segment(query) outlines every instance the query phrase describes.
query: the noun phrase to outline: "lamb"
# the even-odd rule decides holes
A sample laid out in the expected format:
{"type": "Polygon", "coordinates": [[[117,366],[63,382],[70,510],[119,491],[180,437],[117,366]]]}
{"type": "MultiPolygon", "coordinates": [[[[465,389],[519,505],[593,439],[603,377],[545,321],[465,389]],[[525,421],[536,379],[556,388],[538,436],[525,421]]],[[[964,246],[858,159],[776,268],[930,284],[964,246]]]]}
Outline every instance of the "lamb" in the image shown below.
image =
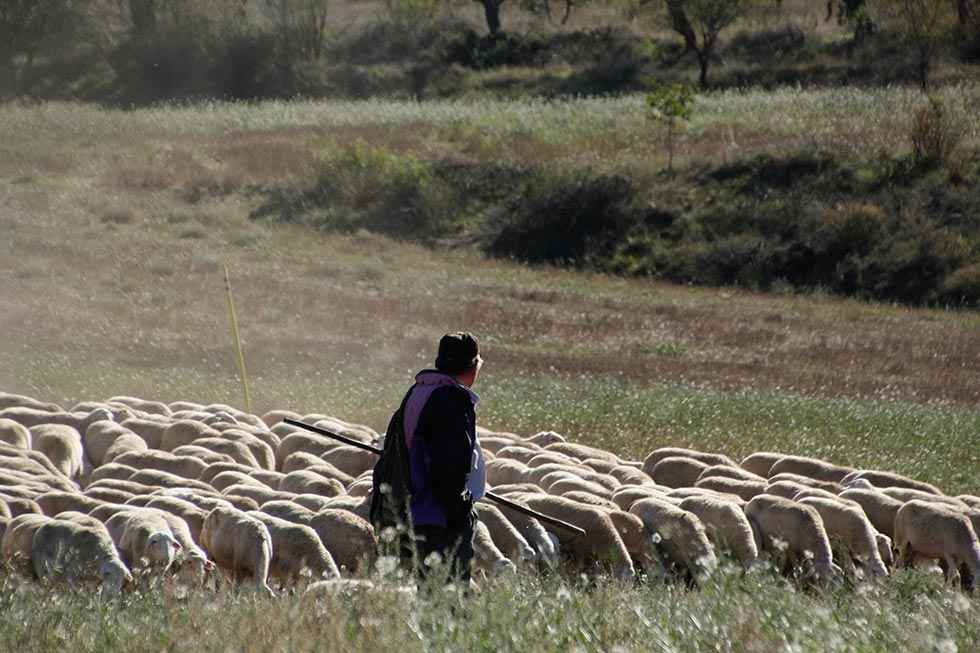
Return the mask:
{"type": "Polygon", "coordinates": [[[785,551],[786,557],[783,572],[787,573],[806,560],[812,563],[812,573],[819,581],[828,578],[839,569],[834,564],[830,542],[819,514],[813,507],[799,504],[789,499],[772,495],[762,494],[752,499],[745,507],[745,513],[754,530],[759,534],[764,550],[785,551]]]}
{"type": "Polygon", "coordinates": [[[317,513],[310,519],[309,524],[321,539],[326,549],[332,554],[338,565],[352,571],[360,570],[363,563],[370,567],[377,554],[378,541],[374,529],[367,520],[348,510],[331,507],[317,513]]]}
{"type": "Polygon", "coordinates": [[[0,543],[0,558],[11,563],[18,570],[29,576],[32,572],[31,557],[33,537],[36,531],[43,525],[51,521],[52,517],[36,514],[22,514],[12,518],[9,522],[0,543]]]}
{"type": "Polygon", "coordinates": [[[107,403],[115,403],[130,407],[140,412],[168,417],[171,415],[171,411],[167,404],[155,401],[150,401],[135,397],[125,396],[116,396],[107,400],[107,403]]]}
{"type": "Polygon", "coordinates": [[[132,582],[132,575],[120,558],[105,527],[97,528],[68,521],[51,520],[38,527],[33,536],[30,557],[36,576],[43,581],[63,574],[73,585],[77,580],[100,580],[103,592],[119,594],[125,582],[132,582]]]}
{"type": "Polygon", "coordinates": [[[11,419],[0,418],[0,441],[20,449],[31,450],[31,435],[28,428],[11,419]]]}
{"type": "Polygon", "coordinates": [[[665,447],[657,449],[652,452],[644,459],[642,471],[653,477],[652,470],[661,460],[671,457],[679,457],[693,459],[705,464],[705,467],[715,465],[725,465],[733,467],[737,465],[729,457],[719,454],[707,453],[688,449],[672,447],[665,447]]]}
{"type": "Polygon", "coordinates": [[[852,481],[859,479],[863,479],[869,482],[874,486],[879,488],[888,487],[896,487],[907,488],[921,491],[936,495],[943,495],[942,491],[934,485],[913,479],[893,473],[873,470],[856,470],[845,477],[840,483],[846,485],[852,481]]]}
{"type": "Polygon", "coordinates": [[[606,511],[581,504],[563,497],[539,494],[529,494],[517,497],[524,504],[546,515],[566,521],[584,529],[588,533],[585,537],[557,528],[555,533],[564,549],[574,554],[580,564],[592,564],[598,561],[611,563],[613,573],[619,578],[628,579],[635,577],[635,569],[628,551],[623,541],[606,511]]]}
{"type": "Polygon", "coordinates": [[[316,580],[338,578],[340,573],[332,556],[324,546],[316,531],[311,527],[278,518],[260,511],[251,511],[246,514],[262,522],[267,528],[272,539],[273,556],[269,566],[270,576],[284,583],[298,580],[303,570],[309,570],[316,580]]]}
{"type": "Polygon", "coordinates": [[[133,467],[139,470],[155,470],[165,472],[187,479],[198,479],[207,466],[204,462],[197,458],[190,456],[179,456],[172,453],[159,450],[145,450],[143,451],[130,451],[116,457],[113,461],[133,467]]]}
{"type": "Polygon", "coordinates": [[[78,479],[82,474],[90,471],[91,465],[85,456],[80,434],[73,427],[59,424],[41,424],[30,428],[32,445],[33,450],[43,453],[64,476],[71,479],[78,479]]]}
{"type": "Polygon", "coordinates": [[[840,493],[839,498],[852,501],[860,505],[874,528],[878,531],[894,539],[895,523],[895,518],[899,509],[904,503],[874,490],[849,489],[840,493]]]}
{"type": "Polygon", "coordinates": [[[766,491],[766,481],[741,480],[724,477],[709,477],[696,483],[694,487],[713,490],[718,492],[736,495],[742,499],[748,501],[766,491]]]}
{"type": "Polygon", "coordinates": [[[159,513],[150,509],[132,508],[113,514],[106,522],[105,526],[119,551],[121,558],[130,568],[141,567],[145,564],[150,567],[158,567],[164,571],[170,568],[178,552],[182,547],[175,537],[167,520],[159,513]]]}
{"type": "Polygon", "coordinates": [[[650,533],[655,535],[661,552],[666,561],[683,569],[689,581],[703,583],[718,566],[717,557],[709,540],[704,526],[695,515],[669,503],[654,498],[640,499],[632,505],[629,512],[640,518],[650,533]]]}
{"type": "Polygon", "coordinates": [[[345,488],[340,482],[334,479],[325,479],[314,472],[298,470],[284,476],[279,485],[279,491],[297,494],[309,493],[329,497],[345,494],[345,488]]]}
{"type": "Polygon", "coordinates": [[[785,456],[772,465],[767,476],[771,477],[783,473],[789,473],[807,477],[821,481],[839,484],[849,474],[855,471],[854,468],[836,465],[820,459],[800,456],[785,456]]]}
{"type": "Polygon", "coordinates": [[[355,476],[373,468],[377,461],[377,456],[370,452],[351,446],[345,445],[330,450],[320,454],[321,459],[333,465],[348,475],[355,476]]]}
{"type": "Polygon", "coordinates": [[[855,558],[869,567],[872,576],[888,576],[887,567],[879,552],[877,533],[861,508],[855,504],[849,505],[833,498],[817,497],[807,497],[798,502],[813,507],[819,513],[825,529],[830,539],[840,541],[848,551],[851,558],[855,558]]]}
{"type": "Polygon", "coordinates": [[[493,485],[497,485],[515,483],[519,483],[524,480],[530,468],[526,465],[514,459],[498,458],[486,463],[487,481],[493,485]]]}
{"type": "Polygon", "coordinates": [[[109,464],[99,466],[88,476],[88,482],[90,485],[101,480],[127,480],[130,476],[138,471],[135,467],[114,462],[109,464]]]}
{"type": "Polygon", "coordinates": [[[169,452],[182,445],[188,445],[199,439],[219,438],[221,433],[202,423],[191,420],[182,419],[173,422],[163,431],[158,449],[169,452]]]}
{"type": "Polygon", "coordinates": [[[697,516],[705,527],[709,539],[718,547],[732,552],[741,565],[747,570],[757,562],[759,551],[759,543],[743,510],[738,506],[722,499],[706,495],[689,497],[680,502],[680,508],[697,516]]]}
{"type": "Polygon", "coordinates": [[[189,444],[205,448],[213,452],[229,456],[235,462],[249,467],[253,469],[259,469],[261,466],[247,445],[239,442],[223,439],[218,432],[220,437],[209,437],[196,439],[189,444]]]}
{"type": "Polygon", "coordinates": [[[765,482],[766,478],[755,474],[739,467],[733,467],[725,465],[713,465],[704,470],[696,481],[714,477],[723,477],[738,480],[742,480],[758,482],[765,482]]]}
{"type": "Polygon", "coordinates": [[[206,517],[201,533],[201,541],[204,548],[211,555],[218,567],[230,573],[235,580],[245,577],[253,577],[257,591],[270,595],[274,594],[267,584],[270,564],[273,557],[272,539],[268,529],[263,522],[239,510],[219,506],[211,510],[206,517]]]}
{"type": "Polygon", "coordinates": [[[904,504],[896,513],[894,545],[899,554],[898,558],[904,566],[909,566],[916,557],[945,560],[947,582],[955,585],[960,579],[960,565],[966,565],[971,577],[969,584],[980,575],[980,542],[969,518],[952,507],[919,500],[912,500],[904,504]]]}
{"type": "Polygon", "coordinates": [[[658,484],[673,488],[693,486],[699,477],[710,465],[692,458],[679,456],[672,456],[660,459],[649,469],[644,469],[654,480],[658,484]]]}

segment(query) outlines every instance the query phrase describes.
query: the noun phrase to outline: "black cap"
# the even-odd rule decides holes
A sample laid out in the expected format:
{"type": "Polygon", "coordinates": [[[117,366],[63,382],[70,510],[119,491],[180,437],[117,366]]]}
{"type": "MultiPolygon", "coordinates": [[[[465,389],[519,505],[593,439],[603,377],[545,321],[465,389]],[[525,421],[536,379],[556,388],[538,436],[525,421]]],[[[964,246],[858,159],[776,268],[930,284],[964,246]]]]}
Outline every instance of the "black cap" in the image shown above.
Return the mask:
{"type": "Polygon", "coordinates": [[[458,374],[470,370],[478,364],[479,358],[479,345],[477,339],[471,333],[465,332],[447,333],[440,339],[438,353],[435,363],[436,370],[450,374],[458,374]]]}

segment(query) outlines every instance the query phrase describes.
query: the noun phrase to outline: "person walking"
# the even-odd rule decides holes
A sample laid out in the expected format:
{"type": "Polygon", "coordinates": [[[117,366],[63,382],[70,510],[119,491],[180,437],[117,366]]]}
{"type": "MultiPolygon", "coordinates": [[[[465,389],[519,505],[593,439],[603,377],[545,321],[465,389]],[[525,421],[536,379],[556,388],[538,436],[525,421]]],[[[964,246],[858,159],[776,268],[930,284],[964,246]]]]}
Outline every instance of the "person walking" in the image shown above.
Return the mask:
{"type": "Polygon", "coordinates": [[[421,370],[388,424],[382,454],[374,470],[371,504],[371,519],[380,534],[390,527],[401,533],[399,553],[404,561],[411,564],[421,579],[425,578],[437,558],[448,565],[450,580],[468,582],[473,555],[472,538],[476,518],[472,504],[486,493],[485,463],[476,432],[475,408],[480,399],[472,390],[483,363],[476,337],[466,331],[445,334],[440,340],[434,369],[421,370]]]}

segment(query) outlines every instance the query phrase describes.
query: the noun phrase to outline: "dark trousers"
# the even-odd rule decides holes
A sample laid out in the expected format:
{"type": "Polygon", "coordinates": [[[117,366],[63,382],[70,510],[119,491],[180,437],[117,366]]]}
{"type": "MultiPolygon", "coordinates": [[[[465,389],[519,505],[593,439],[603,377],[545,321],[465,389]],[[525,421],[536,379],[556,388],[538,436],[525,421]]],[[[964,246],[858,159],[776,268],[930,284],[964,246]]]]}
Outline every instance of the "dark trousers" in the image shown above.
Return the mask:
{"type": "Polygon", "coordinates": [[[449,565],[449,581],[469,582],[471,574],[471,565],[474,554],[472,541],[474,524],[472,517],[466,525],[456,528],[451,528],[429,525],[418,525],[414,527],[415,552],[410,545],[404,546],[401,551],[402,559],[411,565],[417,561],[415,569],[420,580],[424,580],[432,569],[426,563],[426,559],[433,553],[438,553],[443,562],[449,565]],[[413,554],[418,556],[413,559],[413,554]]]}

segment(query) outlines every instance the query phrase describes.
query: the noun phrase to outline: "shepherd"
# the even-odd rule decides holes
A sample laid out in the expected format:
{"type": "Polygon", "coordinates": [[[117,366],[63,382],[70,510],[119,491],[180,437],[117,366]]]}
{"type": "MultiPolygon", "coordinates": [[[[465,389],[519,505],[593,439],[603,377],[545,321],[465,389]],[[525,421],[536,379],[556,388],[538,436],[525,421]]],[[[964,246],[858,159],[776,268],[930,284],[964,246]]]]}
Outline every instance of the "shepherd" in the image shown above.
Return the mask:
{"type": "Polygon", "coordinates": [[[446,563],[450,581],[469,583],[473,553],[472,539],[476,517],[472,504],[486,493],[485,463],[476,432],[475,408],[480,398],[471,390],[483,364],[477,338],[467,331],[445,334],[440,340],[434,368],[420,371],[389,423],[381,457],[374,469],[371,503],[371,519],[380,534],[391,528],[401,534],[399,554],[412,567],[423,580],[436,562],[446,563]]]}

